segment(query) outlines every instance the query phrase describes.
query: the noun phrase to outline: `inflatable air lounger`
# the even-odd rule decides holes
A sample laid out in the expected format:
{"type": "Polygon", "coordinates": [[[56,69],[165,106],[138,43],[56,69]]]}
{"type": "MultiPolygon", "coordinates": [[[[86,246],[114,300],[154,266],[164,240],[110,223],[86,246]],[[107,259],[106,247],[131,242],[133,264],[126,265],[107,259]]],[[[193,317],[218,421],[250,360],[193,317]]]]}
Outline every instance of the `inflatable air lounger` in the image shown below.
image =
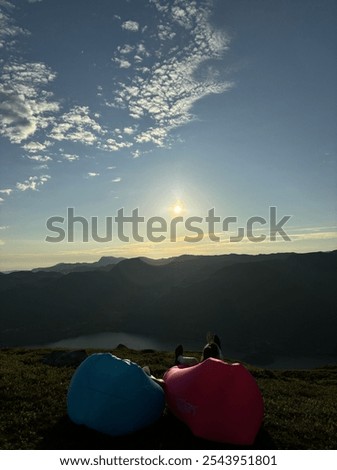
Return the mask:
{"type": "Polygon", "coordinates": [[[169,408],[179,419],[186,423],[194,435],[209,440],[240,445],[252,445],[263,420],[264,409],[262,395],[254,379],[245,367],[240,364],[229,364],[217,359],[210,358],[192,367],[176,366],[171,368],[164,374],[166,400],[169,408]]]}
{"type": "Polygon", "coordinates": [[[86,426],[97,431],[114,436],[124,435],[141,429],[155,422],[162,414],[165,403],[164,393],[161,387],[145,374],[141,367],[128,360],[123,360],[111,354],[103,353],[90,355],[76,370],[71,380],[68,391],[67,400],[68,415],[74,423],[86,426]]]}

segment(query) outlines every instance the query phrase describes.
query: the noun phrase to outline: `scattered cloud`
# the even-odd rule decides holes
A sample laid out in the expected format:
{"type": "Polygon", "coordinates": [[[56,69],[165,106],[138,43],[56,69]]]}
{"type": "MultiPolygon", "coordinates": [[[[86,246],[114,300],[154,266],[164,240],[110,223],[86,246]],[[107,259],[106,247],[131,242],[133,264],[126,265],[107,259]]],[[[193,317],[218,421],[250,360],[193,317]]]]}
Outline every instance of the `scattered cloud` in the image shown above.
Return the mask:
{"type": "Polygon", "coordinates": [[[60,141],[65,140],[83,143],[87,145],[92,145],[97,142],[99,135],[103,135],[106,132],[94,118],[90,116],[90,111],[88,106],[75,106],[67,113],[63,114],[58,123],[54,126],[49,135],[50,138],[60,141]]]}
{"type": "Polygon", "coordinates": [[[0,193],[3,194],[9,195],[11,194],[13,190],[11,189],[2,189],[1,191],[0,189],[0,193]]]}
{"type": "Polygon", "coordinates": [[[0,134],[6,137],[13,143],[20,143],[40,130],[46,128],[52,120],[52,116],[59,110],[59,104],[53,100],[53,95],[47,88],[57,75],[52,70],[42,62],[26,62],[19,58],[16,50],[17,38],[24,35],[28,36],[30,32],[16,25],[9,13],[15,8],[12,3],[6,0],[0,0],[0,48],[9,50],[8,59],[2,60],[2,72],[0,80],[0,134]]]}
{"type": "Polygon", "coordinates": [[[45,184],[51,177],[48,175],[44,175],[40,176],[32,176],[30,177],[22,183],[18,182],[17,184],[16,182],[16,188],[20,191],[24,191],[28,190],[39,191],[39,187],[45,184]]]}
{"type": "Polygon", "coordinates": [[[9,0],[0,0],[0,7],[3,8],[11,9],[15,7],[14,6],[9,0]]]}
{"type": "Polygon", "coordinates": [[[46,164],[42,164],[35,166],[34,169],[37,170],[48,170],[49,168],[50,167],[46,164]]]}
{"type": "Polygon", "coordinates": [[[176,34],[169,25],[165,25],[162,24],[158,25],[158,36],[160,40],[164,41],[172,39],[176,36],[176,34]]]}
{"type": "Polygon", "coordinates": [[[126,69],[131,67],[131,63],[128,61],[129,60],[116,58],[112,60],[118,64],[119,68],[126,69]]]}
{"type": "Polygon", "coordinates": [[[42,63],[23,63],[16,60],[4,65],[0,81],[0,116],[1,120],[0,135],[6,136],[12,143],[20,143],[36,133],[38,130],[46,128],[53,120],[53,116],[59,109],[59,104],[52,100],[52,93],[45,90],[46,86],[55,79],[56,75],[49,67],[42,63]]]}
{"type": "Polygon", "coordinates": [[[6,0],[1,0],[0,3],[0,49],[5,48],[11,49],[15,45],[16,41],[16,37],[20,35],[29,35],[28,31],[16,25],[9,13],[15,7],[12,3],[6,0]]]}
{"type": "MultiPolygon", "coordinates": [[[[11,143],[20,144],[29,154],[28,159],[42,164],[37,169],[47,169],[46,163],[53,160],[47,154],[48,148],[54,145],[56,141],[66,141],[65,149],[58,149],[58,161],[74,162],[80,159],[73,144],[80,143],[110,152],[136,147],[131,153],[133,158],[138,158],[147,151],[142,146],[164,147],[171,141],[171,134],[173,130],[196,119],[191,110],[197,101],[211,94],[223,93],[232,86],[216,70],[216,60],[222,57],[229,44],[229,38],[210,23],[211,5],[210,1],[200,2],[193,0],[150,0],[152,11],[156,16],[156,22],[142,28],[138,22],[133,20],[123,21],[116,14],[114,18],[120,21],[121,28],[128,32],[142,32],[142,36],[129,34],[127,43],[121,43],[116,49],[112,59],[116,73],[124,78],[114,81],[113,97],[109,102],[105,96],[108,92],[107,85],[96,85],[95,94],[104,96],[105,105],[124,110],[132,120],[121,120],[118,129],[104,127],[101,120],[105,113],[92,110],[86,105],[77,104],[61,110],[60,103],[50,90],[57,76],[51,68],[42,62],[26,62],[16,54],[9,55],[10,59],[2,62],[3,72],[0,78],[0,135],[7,137],[11,143]],[[47,137],[41,137],[42,132],[47,137]]],[[[19,37],[30,33],[15,25],[10,16],[10,11],[15,6],[7,0],[0,0],[0,48],[19,37]]],[[[47,175],[29,177],[26,181],[16,183],[16,189],[23,191],[30,189],[35,191],[51,177],[47,175]]],[[[87,177],[98,177],[100,173],[88,172],[87,177]]],[[[122,179],[117,176],[112,182],[117,183],[122,179]]],[[[31,4],[43,0],[26,0],[31,4]]]]}
{"type": "Polygon", "coordinates": [[[123,130],[124,133],[130,135],[134,134],[135,130],[133,127],[125,127],[123,130]]]}
{"type": "Polygon", "coordinates": [[[43,143],[31,141],[31,142],[28,143],[23,145],[22,147],[27,151],[33,153],[43,151],[47,148],[53,144],[49,141],[46,141],[43,143]]]}
{"type": "Polygon", "coordinates": [[[121,181],[123,179],[121,177],[117,177],[112,180],[113,183],[117,183],[121,181]]]}
{"type": "Polygon", "coordinates": [[[0,203],[3,203],[4,201],[4,199],[0,197],[0,203]]]}
{"type": "Polygon", "coordinates": [[[32,156],[28,156],[28,159],[40,162],[43,162],[52,161],[52,158],[48,156],[34,155],[32,156]]]}
{"type": "Polygon", "coordinates": [[[10,226],[0,226],[0,230],[6,230],[10,228],[10,226]]]}
{"type": "Polygon", "coordinates": [[[108,151],[117,151],[123,148],[127,148],[133,146],[133,143],[131,142],[123,142],[125,141],[119,142],[114,139],[110,138],[111,139],[107,139],[101,146],[101,149],[108,151]]]}
{"type": "Polygon", "coordinates": [[[123,45],[125,46],[120,46],[116,49],[122,54],[128,54],[132,52],[135,48],[135,47],[128,44],[123,45]]]}
{"type": "Polygon", "coordinates": [[[170,7],[168,3],[166,1],[165,4],[161,4],[160,0],[149,0],[149,3],[151,3],[155,5],[157,9],[160,13],[167,13],[170,7]]]}
{"type": "Polygon", "coordinates": [[[132,152],[133,159],[134,158],[139,158],[141,155],[141,153],[139,149],[136,149],[136,150],[132,152]]]}
{"type": "MultiPolygon", "coordinates": [[[[162,146],[167,145],[171,131],[192,121],[195,117],[191,111],[196,102],[209,95],[222,93],[231,88],[233,83],[221,78],[215,66],[217,60],[221,58],[229,46],[229,37],[211,25],[210,19],[211,9],[210,4],[206,2],[202,5],[194,0],[187,2],[183,0],[175,0],[174,5],[169,1],[152,0],[151,2],[159,12],[160,16],[153,43],[152,52],[147,51],[143,43],[134,46],[136,51],[133,65],[128,58],[128,63],[135,73],[130,73],[129,80],[120,83],[112,103],[114,107],[127,110],[130,117],[142,123],[148,123],[134,137],[134,141],[139,144],[151,143],[156,146],[162,146]],[[147,60],[146,66],[141,68],[137,65],[145,56],[147,60]],[[184,46],[177,46],[178,42],[184,46]]],[[[114,58],[117,62],[125,60],[122,56],[114,58]]],[[[127,51],[131,52],[132,45],[128,44],[127,51]]],[[[154,31],[148,31],[152,36],[154,31]]],[[[119,53],[124,50],[121,46],[119,53]]]]}
{"type": "Polygon", "coordinates": [[[117,168],[114,166],[110,166],[105,169],[109,170],[113,170],[117,168]]]}
{"type": "Polygon", "coordinates": [[[67,161],[71,162],[79,160],[79,156],[72,154],[63,154],[63,159],[67,160],[67,161]]]}
{"type": "Polygon", "coordinates": [[[135,21],[129,20],[124,22],[123,22],[121,26],[124,29],[129,31],[136,32],[139,30],[139,23],[135,21]]]}

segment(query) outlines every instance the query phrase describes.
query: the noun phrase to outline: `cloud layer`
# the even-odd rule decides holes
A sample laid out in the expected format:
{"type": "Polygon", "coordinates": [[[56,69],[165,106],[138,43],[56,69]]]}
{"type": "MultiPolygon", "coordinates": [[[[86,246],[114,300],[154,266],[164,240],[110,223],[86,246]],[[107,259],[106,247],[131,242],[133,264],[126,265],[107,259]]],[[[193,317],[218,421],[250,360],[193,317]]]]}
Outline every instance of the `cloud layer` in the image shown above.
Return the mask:
{"type": "Polygon", "coordinates": [[[48,136],[50,138],[59,141],[65,140],[77,142],[81,142],[88,145],[93,145],[98,140],[98,136],[102,135],[106,132],[90,113],[89,107],[85,106],[74,106],[69,112],[62,115],[57,124],[53,128],[48,136]]]}
{"type": "Polygon", "coordinates": [[[212,62],[222,57],[229,44],[229,38],[224,34],[214,29],[210,22],[210,11],[209,3],[181,0],[161,2],[157,0],[150,1],[160,14],[160,20],[156,31],[151,33],[156,50],[150,53],[144,42],[133,45],[125,44],[118,49],[118,55],[113,59],[122,67],[133,68],[134,73],[130,73],[130,79],[120,83],[113,102],[114,106],[127,110],[132,119],[150,122],[146,129],[136,135],[134,139],[137,144],[151,143],[163,147],[171,130],[188,123],[194,119],[192,108],[197,101],[208,95],[222,93],[233,85],[226,80],[222,79],[212,66],[212,62]],[[177,40],[185,46],[177,46],[177,40]],[[146,60],[146,66],[139,65],[146,60]]]}
{"type": "Polygon", "coordinates": [[[40,176],[32,176],[30,177],[22,183],[18,182],[17,184],[16,182],[16,188],[20,191],[25,191],[29,190],[38,191],[40,186],[44,185],[51,177],[48,175],[44,175],[40,176]]]}
{"type": "MultiPolygon", "coordinates": [[[[118,23],[118,43],[110,53],[111,60],[106,69],[109,80],[104,85],[93,82],[91,92],[96,100],[87,99],[87,103],[75,102],[71,95],[57,96],[53,93],[54,84],[63,70],[56,71],[44,62],[26,60],[19,50],[18,40],[23,37],[29,38],[30,33],[14,21],[15,5],[7,0],[0,0],[0,46],[6,53],[1,63],[3,72],[0,79],[0,135],[8,139],[10,143],[19,145],[26,152],[25,160],[40,165],[31,167],[36,170],[44,171],[55,164],[82,161],[83,149],[79,145],[107,153],[123,151],[133,158],[137,158],[156,148],[171,145],[175,138],[174,130],[189,123],[195,119],[193,108],[196,102],[209,95],[223,93],[231,87],[231,83],[224,78],[217,67],[229,45],[229,38],[211,25],[211,0],[149,0],[144,3],[148,12],[148,24],[144,24],[133,17],[123,19],[116,14],[111,20],[118,23]],[[115,115],[115,120],[106,120],[108,113],[115,115]],[[64,148],[57,148],[61,141],[64,148]]],[[[17,182],[15,189],[20,191],[37,190],[49,180],[49,175],[30,176],[23,182],[17,182]]],[[[80,174],[88,178],[103,174],[98,172],[91,172],[87,169],[80,174]]],[[[117,177],[111,182],[120,183],[122,178],[117,177]]],[[[28,0],[27,3],[36,3],[40,0],[28,0]]]]}
{"type": "MultiPolygon", "coordinates": [[[[88,106],[78,104],[60,114],[60,105],[49,89],[58,74],[42,62],[24,62],[13,58],[3,66],[3,73],[0,83],[0,114],[2,122],[0,133],[14,143],[22,144],[28,152],[43,151],[54,141],[67,141],[96,146],[101,149],[111,151],[137,146],[133,154],[139,157],[141,145],[164,146],[168,141],[171,131],[194,120],[193,107],[196,102],[208,95],[222,93],[231,87],[231,83],[221,77],[214,67],[214,62],[222,57],[230,42],[227,36],[213,27],[210,21],[211,8],[209,1],[181,0],[168,1],[149,0],[152,14],[157,20],[143,27],[133,18],[120,23],[120,28],[128,38],[127,42],[119,44],[111,57],[115,68],[127,71],[127,76],[114,87],[114,97],[112,101],[105,100],[106,105],[125,110],[129,118],[137,122],[137,126],[127,125],[124,129],[125,139],[107,126],[102,125],[88,106]],[[45,142],[27,141],[40,130],[45,130],[45,142]],[[140,34],[129,36],[132,31],[140,34]]],[[[9,13],[3,11],[0,21],[3,27],[0,38],[14,38],[28,33],[12,21],[9,13]]],[[[0,7],[12,9],[13,5],[6,0],[1,0],[0,7]]],[[[103,96],[103,87],[97,84],[98,96],[103,96]]]]}
{"type": "Polygon", "coordinates": [[[5,136],[13,143],[20,143],[36,133],[35,132],[41,129],[45,129],[50,124],[52,117],[59,109],[59,104],[52,99],[52,93],[44,89],[48,84],[55,79],[56,75],[49,67],[42,63],[21,63],[14,61],[4,65],[0,83],[0,116],[2,123],[0,133],[5,136]]]}

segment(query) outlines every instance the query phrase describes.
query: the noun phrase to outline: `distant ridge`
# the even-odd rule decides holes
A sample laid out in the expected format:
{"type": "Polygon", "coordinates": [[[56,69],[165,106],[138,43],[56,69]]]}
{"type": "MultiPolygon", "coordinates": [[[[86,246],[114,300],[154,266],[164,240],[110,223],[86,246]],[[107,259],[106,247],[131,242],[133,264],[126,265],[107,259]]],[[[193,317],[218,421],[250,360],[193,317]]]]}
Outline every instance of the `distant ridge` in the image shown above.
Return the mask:
{"type": "Polygon", "coordinates": [[[152,260],[144,257],[125,259],[104,257],[99,262],[70,265],[61,264],[46,270],[22,271],[0,276],[1,313],[0,347],[14,347],[44,344],[78,336],[106,332],[121,332],[149,336],[164,342],[191,342],[197,340],[208,331],[217,331],[228,349],[242,351],[249,356],[253,354],[268,357],[285,354],[315,355],[320,354],[336,354],[337,308],[337,251],[299,254],[287,253],[259,255],[182,256],[159,260],[152,260]]]}
{"type": "Polygon", "coordinates": [[[64,274],[67,274],[71,272],[82,272],[96,270],[104,270],[107,268],[117,264],[126,258],[121,257],[103,256],[98,261],[91,263],[86,262],[76,263],[60,263],[50,267],[42,267],[31,269],[34,273],[43,271],[46,272],[56,272],[64,274]]]}

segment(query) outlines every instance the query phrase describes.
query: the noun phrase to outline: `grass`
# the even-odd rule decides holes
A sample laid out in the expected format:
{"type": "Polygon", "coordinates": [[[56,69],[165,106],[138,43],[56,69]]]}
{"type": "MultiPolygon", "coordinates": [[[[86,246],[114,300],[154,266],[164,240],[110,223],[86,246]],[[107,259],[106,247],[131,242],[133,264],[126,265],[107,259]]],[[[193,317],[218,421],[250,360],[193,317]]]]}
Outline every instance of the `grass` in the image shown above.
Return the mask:
{"type": "MultiPolygon", "coordinates": [[[[0,351],[0,449],[222,449],[232,449],[237,447],[202,440],[194,437],[186,426],[175,418],[166,410],[158,422],[142,431],[123,437],[113,438],[74,424],[67,418],[66,401],[67,389],[75,367],[53,367],[43,364],[42,360],[51,350],[5,349],[0,351]]],[[[279,371],[256,368],[247,366],[256,379],[265,400],[265,420],[252,449],[337,449],[337,444],[337,367],[330,367],[308,370],[296,370],[279,371]]],[[[142,366],[149,365],[153,374],[160,378],[173,362],[173,353],[146,351],[141,352],[125,349],[119,349],[111,352],[123,358],[129,358],[142,366]]]]}

